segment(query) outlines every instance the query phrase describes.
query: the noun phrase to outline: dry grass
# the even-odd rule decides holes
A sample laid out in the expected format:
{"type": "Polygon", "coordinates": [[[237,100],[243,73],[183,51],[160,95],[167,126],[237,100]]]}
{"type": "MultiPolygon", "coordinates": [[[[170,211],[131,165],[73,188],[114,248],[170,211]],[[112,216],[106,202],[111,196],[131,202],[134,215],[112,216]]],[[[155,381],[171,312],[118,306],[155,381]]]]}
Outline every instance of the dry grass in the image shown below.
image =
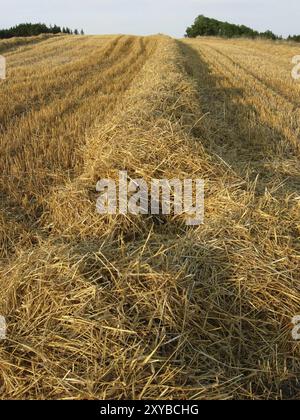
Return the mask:
{"type": "Polygon", "coordinates": [[[44,41],[50,38],[57,40],[58,37],[62,37],[62,35],[42,34],[43,35],[34,36],[26,38],[22,38],[16,37],[8,39],[2,40],[0,40],[0,54],[11,52],[14,51],[18,52],[21,46],[22,48],[27,46],[31,47],[34,44],[44,41]]]}
{"type": "Polygon", "coordinates": [[[293,54],[293,46],[276,44],[258,42],[209,40],[177,42],[165,37],[134,38],[130,37],[63,37],[55,40],[50,39],[8,55],[9,79],[0,87],[1,143],[0,161],[2,198],[0,217],[0,238],[2,265],[0,273],[0,314],[5,315],[8,323],[8,337],[0,346],[0,388],[2,398],[62,399],[147,398],[218,399],[247,398],[253,399],[299,398],[298,376],[300,367],[299,345],[292,340],[290,321],[300,310],[299,269],[300,202],[299,197],[298,98],[285,74],[288,67],[281,54],[293,54]],[[133,178],[204,178],[206,182],[206,222],[198,228],[186,228],[183,217],[123,216],[98,216],[95,211],[95,184],[100,178],[117,177],[119,170],[126,170],[133,178]],[[276,65],[268,74],[267,61],[275,55],[276,65]]]}

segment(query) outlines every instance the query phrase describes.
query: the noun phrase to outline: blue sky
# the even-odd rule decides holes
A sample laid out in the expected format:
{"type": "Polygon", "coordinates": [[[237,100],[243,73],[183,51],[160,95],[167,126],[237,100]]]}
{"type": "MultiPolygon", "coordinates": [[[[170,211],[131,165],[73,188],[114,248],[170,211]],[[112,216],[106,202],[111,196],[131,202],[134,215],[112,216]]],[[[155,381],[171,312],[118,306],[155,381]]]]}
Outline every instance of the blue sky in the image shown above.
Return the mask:
{"type": "Polygon", "coordinates": [[[117,33],[140,34],[151,34],[160,32],[179,37],[183,36],[186,28],[191,24],[197,15],[201,14],[223,20],[247,25],[261,31],[268,29],[285,36],[289,34],[300,34],[300,0],[160,0],[8,0],[0,0],[0,28],[9,27],[22,22],[38,22],[51,23],[79,29],[83,28],[87,34],[108,34],[117,33]]]}

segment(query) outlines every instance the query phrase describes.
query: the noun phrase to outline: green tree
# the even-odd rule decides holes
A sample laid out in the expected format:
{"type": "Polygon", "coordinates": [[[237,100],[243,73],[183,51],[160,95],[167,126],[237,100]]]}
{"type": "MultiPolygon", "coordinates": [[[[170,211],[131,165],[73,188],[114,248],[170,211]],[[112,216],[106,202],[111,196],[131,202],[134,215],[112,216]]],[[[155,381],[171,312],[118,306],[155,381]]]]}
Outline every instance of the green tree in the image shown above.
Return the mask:
{"type": "Polygon", "coordinates": [[[185,36],[193,38],[199,36],[220,36],[228,38],[237,37],[244,37],[255,38],[259,36],[270,39],[278,39],[278,37],[270,31],[265,32],[260,34],[259,32],[252,29],[244,25],[238,25],[220,21],[206,17],[203,15],[199,15],[195,20],[193,25],[187,28],[185,36]]]}
{"type": "Polygon", "coordinates": [[[53,34],[57,34],[62,32],[62,30],[59,26],[55,25],[54,26],[50,25],[49,28],[47,25],[39,23],[35,24],[27,23],[24,23],[17,25],[8,29],[0,29],[0,38],[23,37],[35,36],[37,35],[50,33],[53,34]]]}

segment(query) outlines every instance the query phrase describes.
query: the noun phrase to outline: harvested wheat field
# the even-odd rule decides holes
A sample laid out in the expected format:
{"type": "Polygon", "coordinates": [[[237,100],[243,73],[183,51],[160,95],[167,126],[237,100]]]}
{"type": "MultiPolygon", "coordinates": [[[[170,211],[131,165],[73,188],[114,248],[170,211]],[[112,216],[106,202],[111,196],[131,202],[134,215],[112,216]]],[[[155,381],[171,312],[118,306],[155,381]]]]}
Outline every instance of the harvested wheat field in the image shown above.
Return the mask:
{"type": "Polygon", "coordinates": [[[0,44],[0,51],[7,59],[7,79],[0,82],[0,177],[1,187],[0,222],[0,313],[7,321],[7,338],[0,342],[0,395],[4,399],[300,399],[300,346],[292,337],[292,318],[300,313],[300,147],[300,85],[291,78],[291,58],[298,50],[293,43],[218,39],[177,40],[162,36],[144,37],[122,36],[41,37],[23,45],[17,40],[0,44]],[[97,180],[105,178],[117,179],[119,170],[126,170],[130,177],[150,180],[154,178],[200,178],[205,180],[205,223],[197,227],[187,227],[184,215],[157,217],[150,215],[98,215],[95,209],[97,180]]]}

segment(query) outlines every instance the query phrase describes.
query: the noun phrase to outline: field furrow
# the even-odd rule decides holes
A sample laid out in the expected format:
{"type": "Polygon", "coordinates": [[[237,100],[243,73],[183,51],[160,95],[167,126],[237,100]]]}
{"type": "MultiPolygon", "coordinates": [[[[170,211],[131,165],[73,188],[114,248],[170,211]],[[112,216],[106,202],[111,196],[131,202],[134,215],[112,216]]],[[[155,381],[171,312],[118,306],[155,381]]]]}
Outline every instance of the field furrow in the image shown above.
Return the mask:
{"type": "MultiPolygon", "coordinates": [[[[82,45],[77,46],[78,62],[65,65],[53,76],[49,68],[44,70],[45,84],[38,78],[30,79],[31,86],[25,87],[26,108],[18,116],[12,115],[2,115],[3,126],[1,136],[1,145],[3,152],[0,159],[2,191],[14,197],[19,204],[27,194],[33,202],[38,201],[37,192],[41,198],[53,182],[61,182],[65,177],[69,177],[80,165],[80,157],[77,150],[84,144],[87,130],[106,116],[121,99],[122,95],[126,90],[149,56],[155,48],[155,41],[141,39],[133,37],[117,37],[103,47],[99,42],[100,51],[95,50],[86,56],[82,54],[82,45]],[[15,188],[16,184],[23,192],[23,196],[18,198],[15,188]],[[33,96],[27,100],[27,88],[34,92],[33,96]],[[47,83],[47,70],[51,78],[47,83]]],[[[5,110],[4,104],[10,97],[13,105],[21,106],[21,101],[16,102],[14,97],[10,95],[10,87],[7,85],[6,91],[2,92],[4,99],[2,103],[5,110]]],[[[16,80],[12,89],[17,89],[16,80]]]]}
{"type": "Polygon", "coordinates": [[[299,85],[290,78],[290,58],[297,53],[293,43],[211,38],[177,40],[164,36],[139,37],[119,36],[61,36],[27,42],[15,40],[0,45],[7,52],[8,78],[0,84],[0,312],[7,322],[7,338],[0,341],[0,399],[70,399],[74,400],[133,399],[225,399],[299,399],[300,350],[291,333],[291,319],[300,309],[300,206],[299,85]],[[150,211],[98,213],[96,183],[101,180],[119,181],[119,171],[126,171],[128,180],[144,180],[149,187],[153,179],[175,180],[200,179],[205,181],[205,218],[203,226],[187,226],[187,213],[154,214],[150,211]]]}

